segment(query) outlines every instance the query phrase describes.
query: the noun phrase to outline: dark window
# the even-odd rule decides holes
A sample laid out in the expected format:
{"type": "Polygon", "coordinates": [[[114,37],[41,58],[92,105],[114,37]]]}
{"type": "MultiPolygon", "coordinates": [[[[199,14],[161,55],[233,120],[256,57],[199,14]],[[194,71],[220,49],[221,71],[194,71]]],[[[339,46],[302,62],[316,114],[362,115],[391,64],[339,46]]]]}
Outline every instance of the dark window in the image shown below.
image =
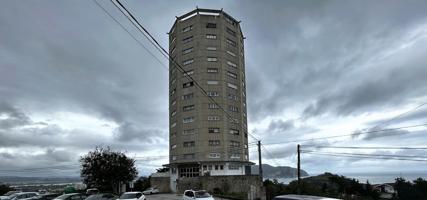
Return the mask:
{"type": "Polygon", "coordinates": [[[191,87],[195,84],[194,83],[193,81],[189,82],[183,84],[183,88],[186,88],[191,87]]]}
{"type": "Polygon", "coordinates": [[[216,23],[207,23],[206,26],[206,28],[216,28],[216,26],[217,28],[216,23]]]}
{"type": "Polygon", "coordinates": [[[232,34],[230,35],[236,36],[236,32],[231,29],[227,27],[226,29],[227,33],[232,34]]]}

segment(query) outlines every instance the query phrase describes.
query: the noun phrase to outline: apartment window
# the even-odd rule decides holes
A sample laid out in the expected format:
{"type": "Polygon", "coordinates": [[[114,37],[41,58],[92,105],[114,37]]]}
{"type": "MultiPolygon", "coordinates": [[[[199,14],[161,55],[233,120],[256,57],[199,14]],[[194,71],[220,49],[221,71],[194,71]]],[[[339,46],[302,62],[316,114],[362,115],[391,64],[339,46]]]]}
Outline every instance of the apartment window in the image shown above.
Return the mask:
{"type": "Polygon", "coordinates": [[[171,73],[172,74],[174,74],[176,71],[177,70],[176,67],[173,67],[171,73]]]}
{"type": "Polygon", "coordinates": [[[194,82],[192,81],[190,82],[188,82],[183,84],[183,88],[186,88],[194,86],[194,82]]]}
{"type": "Polygon", "coordinates": [[[217,85],[218,83],[218,81],[212,80],[208,80],[207,83],[209,85],[217,85]]]}
{"type": "Polygon", "coordinates": [[[230,134],[235,135],[239,135],[239,130],[235,129],[230,129],[229,132],[230,134]]]}
{"type": "Polygon", "coordinates": [[[187,141],[189,142],[184,142],[183,145],[185,147],[194,147],[195,145],[195,141],[187,141]]]}
{"type": "Polygon", "coordinates": [[[191,99],[194,97],[194,93],[190,93],[182,96],[182,100],[186,100],[191,99]]]}
{"type": "Polygon", "coordinates": [[[206,47],[206,50],[211,51],[215,51],[218,49],[215,47],[206,47]]]}
{"type": "Polygon", "coordinates": [[[175,144],[171,145],[171,149],[175,149],[177,146],[178,145],[175,144]]]}
{"type": "Polygon", "coordinates": [[[215,97],[219,96],[219,93],[214,91],[209,91],[208,90],[207,95],[211,97],[215,97]]]}
{"type": "Polygon", "coordinates": [[[176,115],[176,111],[174,110],[171,114],[172,117],[176,115]]]}
{"type": "Polygon", "coordinates": [[[187,32],[193,29],[193,26],[191,25],[189,26],[188,26],[182,29],[182,32],[187,32]]]}
{"type": "Polygon", "coordinates": [[[234,57],[236,57],[236,54],[230,51],[226,51],[227,53],[228,54],[234,57]]]}
{"type": "Polygon", "coordinates": [[[190,59],[183,61],[183,65],[188,65],[194,62],[194,59],[190,59]]]}
{"type": "Polygon", "coordinates": [[[182,53],[183,55],[193,52],[194,48],[192,47],[182,50],[182,53]]]}
{"type": "Polygon", "coordinates": [[[183,122],[184,124],[193,122],[194,121],[194,117],[186,117],[188,118],[183,118],[183,122]]]}
{"type": "Polygon", "coordinates": [[[240,147],[240,142],[236,141],[232,141],[234,140],[230,141],[230,147],[240,147]]]}
{"type": "Polygon", "coordinates": [[[171,42],[171,44],[175,42],[176,41],[176,37],[174,37],[171,42]]]}
{"type": "Polygon", "coordinates": [[[213,127],[209,127],[211,128],[208,128],[208,133],[220,133],[220,128],[213,127]]]}
{"type": "Polygon", "coordinates": [[[177,156],[172,156],[172,160],[176,160],[177,158],[177,156]]]}
{"type": "Polygon", "coordinates": [[[234,63],[230,61],[227,61],[227,64],[232,67],[235,68],[237,68],[237,64],[234,63]]]}
{"type": "Polygon", "coordinates": [[[233,164],[229,164],[228,168],[230,169],[228,170],[239,170],[240,166],[239,168],[239,165],[233,164]]]}
{"type": "Polygon", "coordinates": [[[208,121],[219,121],[220,119],[220,117],[218,116],[208,116],[208,121]]]}
{"type": "Polygon", "coordinates": [[[245,92],[242,92],[242,94],[245,98],[246,96],[245,92]]]}
{"type": "Polygon", "coordinates": [[[243,116],[246,117],[246,113],[244,112],[242,112],[243,116]]]}
{"type": "Polygon", "coordinates": [[[237,96],[233,94],[228,94],[228,99],[236,101],[238,100],[237,96]]]}
{"type": "Polygon", "coordinates": [[[218,73],[218,68],[207,68],[207,73],[218,73]]]}
{"type": "Polygon", "coordinates": [[[231,159],[240,159],[240,154],[238,153],[232,153],[230,156],[231,159]]]}
{"type": "Polygon", "coordinates": [[[209,146],[219,146],[220,144],[220,140],[209,140],[209,146]]]}
{"type": "Polygon", "coordinates": [[[218,58],[214,57],[207,57],[207,61],[210,62],[217,62],[218,60],[218,58]]]}
{"type": "Polygon", "coordinates": [[[226,30],[226,32],[234,36],[236,36],[236,32],[231,29],[227,27],[226,30]]]}
{"type": "Polygon", "coordinates": [[[173,100],[171,104],[173,107],[176,103],[176,100],[173,100]]]}
{"type": "Polygon", "coordinates": [[[228,44],[235,47],[237,46],[237,43],[236,42],[232,40],[227,38],[226,43],[227,41],[227,45],[228,44]]]}
{"type": "Polygon", "coordinates": [[[188,43],[192,41],[193,40],[193,36],[190,36],[185,38],[181,41],[184,43],[188,43]]]}
{"type": "Polygon", "coordinates": [[[187,105],[189,106],[184,106],[183,109],[184,112],[192,110],[194,110],[194,107],[196,106],[192,105],[187,105]]]}
{"type": "Polygon", "coordinates": [[[194,74],[194,70],[190,70],[183,72],[183,75],[186,76],[194,74]]]}
{"type": "Polygon", "coordinates": [[[222,165],[220,165],[220,170],[224,170],[224,166],[222,165]]]}
{"type": "Polygon", "coordinates": [[[176,132],[170,134],[172,135],[169,137],[174,138],[176,137],[176,132]]]}
{"type": "Polygon", "coordinates": [[[172,128],[176,127],[177,123],[175,122],[171,124],[171,128],[172,128]]]}
{"type": "Polygon", "coordinates": [[[230,123],[236,124],[240,124],[239,123],[238,119],[234,118],[231,118],[229,119],[230,123]]]}
{"type": "Polygon", "coordinates": [[[217,104],[213,103],[209,103],[208,106],[209,109],[218,109],[219,107],[217,104]]]}
{"type": "Polygon", "coordinates": [[[194,159],[195,158],[195,154],[184,154],[183,158],[186,159],[194,159]]]}
{"type": "Polygon", "coordinates": [[[176,88],[174,88],[171,92],[171,96],[175,94],[176,92],[176,88]]]}
{"type": "Polygon", "coordinates": [[[238,107],[230,105],[228,107],[229,111],[236,112],[238,112],[238,107]]]}
{"type": "Polygon", "coordinates": [[[206,26],[206,28],[216,28],[217,27],[216,23],[207,23],[206,26]]]}
{"type": "Polygon", "coordinates": [[[229,88],[236,89],[237,91],[237,86],[231,83],[227,83],[227,85],[229,88]]]}
{"type": "Polygon", "coordinates": [[[213,34],[206,34],[206,38],[209,39],[217,39],[217,36],[213,34]]]}
{"type": "Polygon", "coordinates": [[[171,51],[170,54],[173,54],[175,52],[176,48],[176,46],[174,46],[171,51]]]}
{"type": "Polygon", "coordinates": [[[234,26],[236,25],[236,24],[235,20],[232,19],[228,17],[225,17],[226,21],[234,26]]]}
{"type": "MultiPolygon", "coordinates": [[[[209,156],[209,158],[220,158],[220,154],[218,153],[210,153],[209,156]]],[[[215,169],[216,170],[218,170],[218,166],[216,164],[215,169]]]]}
{"type": "Polygon", "coordinates": [[[227,75],[232,78],[237,79],[237,74],[233,73],[229,71],[227,71],[227,75]]]}
{"type": "Polygon", "coordinates": [[[191,135],[195,134],[195,129],[185,129],[187,130],[183,130],[183,135],[191,135]]]}

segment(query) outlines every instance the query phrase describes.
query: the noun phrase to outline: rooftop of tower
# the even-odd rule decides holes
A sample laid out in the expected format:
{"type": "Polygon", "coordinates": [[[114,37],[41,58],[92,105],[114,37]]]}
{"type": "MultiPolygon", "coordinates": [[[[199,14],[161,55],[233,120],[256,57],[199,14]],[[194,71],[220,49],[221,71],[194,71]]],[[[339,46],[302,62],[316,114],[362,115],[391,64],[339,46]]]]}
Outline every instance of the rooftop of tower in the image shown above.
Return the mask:
{"type": "Polygon", "coordinates": [[[185,14],[180,16],[176,16],[176,19],[174,23],[169,32],[170,33],[173,28],[174,26],[175,28],[176,23],[180,21],[184,21],[194,16],[199,15],[217,16],[221,15],[221,14],[225,16],[236,23],[236,24],[240,24],[241,21],[239,21],[234,18],[225,12],[221,8],[220,10],[212,9],[197,8],[185,14]]]}

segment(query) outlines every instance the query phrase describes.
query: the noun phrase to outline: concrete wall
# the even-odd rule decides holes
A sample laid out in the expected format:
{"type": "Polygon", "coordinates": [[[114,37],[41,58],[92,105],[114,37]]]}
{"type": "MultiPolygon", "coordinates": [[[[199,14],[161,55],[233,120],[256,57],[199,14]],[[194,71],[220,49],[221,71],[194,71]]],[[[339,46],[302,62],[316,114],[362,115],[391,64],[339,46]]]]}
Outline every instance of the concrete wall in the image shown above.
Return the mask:
{"type": "Polygon", "coordinates": [[[186,189],[202,190],[206,190],[212,193],[220,191],[223,193],[243,193],[247,195],[247,199],[265,199],[265,195],[261,188],[261,184],[259,176],[253,175],[243,175],[239,176],[205,176],[186,178],[179,178],[177,186],[177,193],[183,193],[186,189]]]}
{"type": "Polygon", "coordinates": [[[164,193],[171,192],[170,187],[170,177],[168,176],[164,177],[151,177],[150,180],[151,187],[155,187],[158,188],[160,193],[164,193]]]}

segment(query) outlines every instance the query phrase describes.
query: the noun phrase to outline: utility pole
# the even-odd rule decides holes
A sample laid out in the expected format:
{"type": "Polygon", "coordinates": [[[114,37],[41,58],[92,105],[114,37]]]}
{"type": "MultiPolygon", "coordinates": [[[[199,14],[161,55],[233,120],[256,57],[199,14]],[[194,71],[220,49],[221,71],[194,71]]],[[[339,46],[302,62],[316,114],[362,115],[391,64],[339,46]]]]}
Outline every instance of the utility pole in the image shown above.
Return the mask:
{"type": "Polygon", "coordinates": [[[300,161],[300,144],[298,144],[297,147],[297,168],[298,184],[298,194],[301,194],[301,174],[300,170],[301,172],[300,161]]]}
{"type": "Polygon", "coordinates": [[[261,151],[261,141],[258,141],[257,147],[258,145],[258,150],[259,166],[259,175],[261,179],[261,183],[263,180],[263,175],[262,166],[261,151]]]}

